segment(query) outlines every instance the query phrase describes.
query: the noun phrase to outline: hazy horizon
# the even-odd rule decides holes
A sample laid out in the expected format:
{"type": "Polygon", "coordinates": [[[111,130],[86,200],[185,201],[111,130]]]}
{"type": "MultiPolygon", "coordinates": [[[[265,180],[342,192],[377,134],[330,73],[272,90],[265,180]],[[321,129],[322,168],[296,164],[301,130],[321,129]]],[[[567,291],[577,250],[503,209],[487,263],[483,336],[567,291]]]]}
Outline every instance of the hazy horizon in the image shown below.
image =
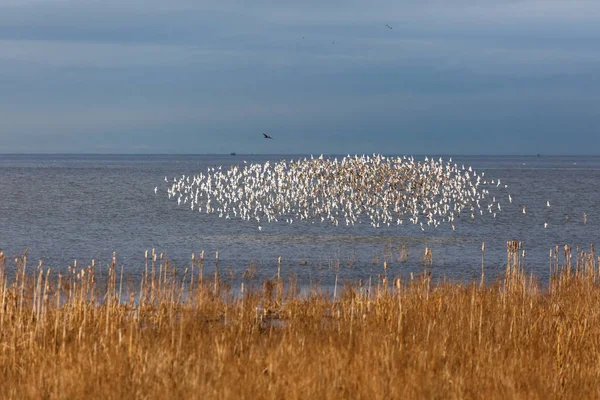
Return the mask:
{"type": "Polygon", "coordinates": [[[233,156],[237,157],[246,156],[277,156],[281,155],[290,156],[315,156],[319,155],[341,157],[339,156],[369,155],[376,154],[390,157],[401,156],[426,157],[491,157],[495,158],[510,157],[531,157],[535,158],[542,157],[575,157],[579,158],[594,157],[600,157],[600,153],[592,154],[570,154],[566,153],[560,154],[541,153],[531,154],[527,153],[517,154],[500,154],[452,153],[398,153],[386,152],[364,153],[350,152],[352,153],[317,153],[313,152],[301,153],[241,153],[237,152],[223,153],[157,153],[129,152],[113,153],[91,152],[28,152],[0,152],[1,156],[102,156],[233,156]]]}

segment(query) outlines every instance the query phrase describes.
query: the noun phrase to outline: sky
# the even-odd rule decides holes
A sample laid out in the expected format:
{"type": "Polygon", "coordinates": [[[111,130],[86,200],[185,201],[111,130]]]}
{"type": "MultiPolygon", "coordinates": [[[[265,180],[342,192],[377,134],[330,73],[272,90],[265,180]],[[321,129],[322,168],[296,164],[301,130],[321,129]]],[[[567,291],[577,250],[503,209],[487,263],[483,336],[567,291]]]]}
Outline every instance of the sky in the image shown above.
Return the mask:
{"type": "Polygon", "coordinates": [[[105,0],[0,0],[0,153],[194,153],[341,154],[352,153],[419,154],[600,154],[600,0],[315,0],[291,1],[105,0]],[[262,138],[263,131],[274,137],[271,141],[262,138]]]}

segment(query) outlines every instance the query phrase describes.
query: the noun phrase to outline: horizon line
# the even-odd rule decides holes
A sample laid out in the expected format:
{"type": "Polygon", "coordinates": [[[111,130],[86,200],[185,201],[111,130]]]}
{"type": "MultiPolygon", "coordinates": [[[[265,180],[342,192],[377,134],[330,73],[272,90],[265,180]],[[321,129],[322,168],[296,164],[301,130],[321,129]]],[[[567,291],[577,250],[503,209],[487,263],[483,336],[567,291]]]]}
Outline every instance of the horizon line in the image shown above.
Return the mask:
{"type": "Polygon", "coordinates": [[[150,153],[134,152],[130,153],[92,152],[0,152],[0,156],[54,156],[77,155],[104,156],[228,156],[232,157],[245,156],[278,156],[282,155],[291,156],[299,156],[322,155],[333,156],[364,155],[405,156],[403,155],[436,157],[439,156],[460,157],[464,156],[471,157],[483,156],[488,157],[599,157],[600,153],[593,154],[575,153],[508,153],[504,154],[476,153],[383,153],[379,152],[357,153],[335,153],[319,152],[297,153],[289,153],[285,152],[279,153],[184,153],[150,153]]]}

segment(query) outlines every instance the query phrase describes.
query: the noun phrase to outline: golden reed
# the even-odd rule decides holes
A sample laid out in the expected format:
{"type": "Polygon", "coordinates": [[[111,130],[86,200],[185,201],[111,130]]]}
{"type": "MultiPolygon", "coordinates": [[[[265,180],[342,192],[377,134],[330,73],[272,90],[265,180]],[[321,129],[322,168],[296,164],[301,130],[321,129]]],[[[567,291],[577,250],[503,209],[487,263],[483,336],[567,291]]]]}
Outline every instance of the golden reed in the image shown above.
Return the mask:
{"type": "MultiPolygon", "coordinates": [[[[275,398],[362,398],[367,399],[424,398],[600,398],[600,264],[593,247],[588,250],[555,247],[550,253],[550,282],[543,287],[525,268],[521,243],[508,241],[505,274],[493,282],[453,283],[432,281],[431,252],[426,252],[423,275],[408,279],[387,279],[387,267],[376,282],[341,285],[333,297],[314,288],[302,295],[295,280],[283,282],[279,259],[277,279],[259,284],[243,278],[240,290],[233,290],[225,274],[204,277],[205,255],[194,256],[185,270],[175,268],[162,254],[147,253],[142,281],[133,283],[124,279],[115,256],[107,267],[71,265],[63,274],[39,266],[29,267],[26,254],[9,261],[0,253],[0,398],[70,399],[89,398],[275,398]]],[[[385,266],[395,260],[387,256],[385,266]]]]}

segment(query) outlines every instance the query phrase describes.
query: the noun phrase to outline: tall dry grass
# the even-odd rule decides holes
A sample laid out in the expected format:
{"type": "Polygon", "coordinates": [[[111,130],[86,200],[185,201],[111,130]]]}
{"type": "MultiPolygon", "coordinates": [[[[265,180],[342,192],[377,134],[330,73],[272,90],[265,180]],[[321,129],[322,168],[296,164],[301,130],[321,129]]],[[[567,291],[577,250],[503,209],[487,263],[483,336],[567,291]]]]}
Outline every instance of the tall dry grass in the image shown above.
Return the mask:
{"type": "Polygon", "coordinates": [[[600,396],[600,265],[593,250],[552,249],[550,256],[551,281],[543,288],[525,271],[519,242],[507,243],[507,267],[504,276],[492,283],[432,283],[430,262],[425,262],[423,275],[404,281],[383,276],[374,282],[340,285],[333,297],[314,290],[301,296],[295,283],[275,279],[253,289],[238,287],[235,296],[218,272],[207,277],[203,270],[204,256],[194,257],[186,271],[177,270],[154,252],[148,256],[143,278],[135,290],[127,287],[115,259],[103,272],[96,266],[72,266],[63,274],[51,272],[42,266],[30,267],[25,256],[9,262],[0,253],[0,398],[337,398],[389,399],[394,398],[596,398],[600,396]]]}

